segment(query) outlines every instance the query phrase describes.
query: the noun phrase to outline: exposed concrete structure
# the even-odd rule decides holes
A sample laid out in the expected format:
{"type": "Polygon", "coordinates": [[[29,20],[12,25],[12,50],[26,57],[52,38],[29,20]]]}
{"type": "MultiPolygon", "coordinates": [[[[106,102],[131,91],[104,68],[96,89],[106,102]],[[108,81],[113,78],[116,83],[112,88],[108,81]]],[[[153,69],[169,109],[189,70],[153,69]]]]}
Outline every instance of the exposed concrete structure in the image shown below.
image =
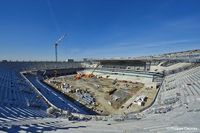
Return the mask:
{"type": "MultiPolygon", "coordinates": [[[[19,74],[20,70],[37,70],[54,69],[58,68],[54,63],[50,63],[46,67],[44,63],[34,65],[34,63],[10,63],[4,62],[0,64],[0,89],[1,93],[0,100],[0,132],[16,132],[20,131],[29,132],[75,132],[79,133],[86,132],[97,132],[101,133],[103,132],[107,133],[114,132],[168,132],[200,132],[200,99],[200,69],[199,64],[192,64],[183,69],[173,74],[170,74],[164,77],[164,80],[161,80],[160,87],[157,88],[158,92],[157,96],[153,99],[154,103],[150,105],[140,112],[131,113],[128,108],[124,115],[99,116],[95,115],[87,115],[75,112],[73,113],[63,110],[51,110],[46,103],[33,87],[35,87],[47,98],[48,102],[52,103],[56,105],[54,101],[45,96],[45,93],[49,93],[52,95],[58,96],[57,100],[66,102],[67,100],[60,96],[60,93],[53,91],[47,87],[46,91],[41,91],[39,86],[32,86],[19,74]],[[47,114],[46,110],[51,113],[47,114]]],[[[82,66],[78,63],[67,64],[67,67],[72,68],[70,67],[78,68],[82,66]]],[[[125,107],[128,107],[136,97],[133,97],[127,101],[125,107]]],[[[177,63],[166,67],[178,69],[173,65],[178,66],[177,63]]],[[[147,86],[143,89],[151,89],[151,86],[147,86]]],[[[65,65],[61,65],[59,68],[65,68],[65,65]]],[[[99,70],[93,73],[101,74],[99,70]]],[[[64,105],[68,105],[68,103],[64,103],[64,105]]],[[[117,76],[113,77],[114,80],[117,76]]],[[[181,68],[181,66],[177,68],[181,68]]],[[[112,73],[112,71],[108,74],[112,73]]]]}

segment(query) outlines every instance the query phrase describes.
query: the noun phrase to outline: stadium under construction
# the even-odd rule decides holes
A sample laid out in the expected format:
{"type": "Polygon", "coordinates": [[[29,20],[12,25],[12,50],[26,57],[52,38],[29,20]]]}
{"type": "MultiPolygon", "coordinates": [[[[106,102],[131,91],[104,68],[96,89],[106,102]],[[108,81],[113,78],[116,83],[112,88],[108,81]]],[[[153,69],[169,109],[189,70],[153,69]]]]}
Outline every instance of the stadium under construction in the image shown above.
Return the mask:
{"type": "Polygon", "coordinates": [[[160,55],[156,56],[150,56],[127,59],[88,59],[83,61],[55,62],[17,62],[4,60],[0,64],[0,131],[5,132],[85,132],[106,132],[178,132],[182,131],[187,132],[200,132],[200,76],[200,50],[187,51],[160,55]]]}

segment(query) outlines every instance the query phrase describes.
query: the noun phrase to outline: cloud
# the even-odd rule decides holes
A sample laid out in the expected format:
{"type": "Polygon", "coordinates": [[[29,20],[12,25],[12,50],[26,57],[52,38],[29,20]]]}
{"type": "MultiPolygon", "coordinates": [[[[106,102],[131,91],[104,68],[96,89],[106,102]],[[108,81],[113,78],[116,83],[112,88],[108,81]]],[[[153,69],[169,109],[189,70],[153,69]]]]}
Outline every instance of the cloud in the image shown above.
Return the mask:
{"type": "MultiPolygon", "coordinates": [[[[108,56],[112,57],[113,56],[128,56],[143,55],[143,54],[147,55],[156,54],[158,53],[160,49],[171,49],[177,46],[177,48],[180,48],[180,46],[190,44],[188,45],[193,44],[199,42],[199,40],[181,39],[179,40],[168,40],[152,42],[147,43],[143,42],[122,42],[115,44],[110,45],[106,47],[102,47],[97,49],[88,50],[88,49],[83,52],[85,53],[81,53],[90,56],[98,57],[99,56],[104,56],[104,57],[108,56]]],[[[174,50],[176,50],[175,48],[174,50]]]]}
{"type": "Polygon", "coordinates": [[[180,31],[183,30],[193,30],[195,29],[196,31],[198,27],[198,29],[200,28],[199,24],[200,18],[199,16],[191,16],[193,17],[189,16],[191,17],[186,17],[178,19],[171,20],[163,22],[163,27],[167,29],[176,30],[180,31]]]}
{"type": "Polygon", "coordinates": [[[124,49],[124,48],[128,49],[139,48],[137,49],[142,48],[157,47],[169,45],[179,44],[192,42],[195,40],[180,39],[182,40],[168,40],[164,41],[150,42],[149,43],[143,42],[126,42],[122,43],[122,42],[115,45],[115,48],[120,49],[124,49]]]}

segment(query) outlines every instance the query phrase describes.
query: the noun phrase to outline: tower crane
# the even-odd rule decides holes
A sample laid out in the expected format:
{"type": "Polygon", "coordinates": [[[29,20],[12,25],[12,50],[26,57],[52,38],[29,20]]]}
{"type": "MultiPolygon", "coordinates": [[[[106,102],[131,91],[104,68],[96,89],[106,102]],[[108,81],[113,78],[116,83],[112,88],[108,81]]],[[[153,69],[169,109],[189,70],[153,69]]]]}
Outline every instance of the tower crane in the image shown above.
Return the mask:
{"type": "Polygon", "coordinates": [[[54,45],[55,47],[55,55],[56,63],[58,61],[57,52],[57,48],[59,43],[65,38],[66,34],[65,34],[59,38],[55,43],[54,45]]]}

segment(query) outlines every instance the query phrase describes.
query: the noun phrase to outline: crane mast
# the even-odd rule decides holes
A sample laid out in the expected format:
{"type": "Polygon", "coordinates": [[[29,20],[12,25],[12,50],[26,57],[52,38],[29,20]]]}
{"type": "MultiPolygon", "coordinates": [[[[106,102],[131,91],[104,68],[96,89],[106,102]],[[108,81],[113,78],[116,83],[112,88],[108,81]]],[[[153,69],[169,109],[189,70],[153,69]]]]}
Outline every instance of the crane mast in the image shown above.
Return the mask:
{"type": "Polygon", "coordinates": [[[55,43],[54,45],[55,47],[55,60],[57,63],[58,59],[58,48],[57,48],[60,42],[64,39],[66,35],[65,34],[59,38],[55,43]]]}

